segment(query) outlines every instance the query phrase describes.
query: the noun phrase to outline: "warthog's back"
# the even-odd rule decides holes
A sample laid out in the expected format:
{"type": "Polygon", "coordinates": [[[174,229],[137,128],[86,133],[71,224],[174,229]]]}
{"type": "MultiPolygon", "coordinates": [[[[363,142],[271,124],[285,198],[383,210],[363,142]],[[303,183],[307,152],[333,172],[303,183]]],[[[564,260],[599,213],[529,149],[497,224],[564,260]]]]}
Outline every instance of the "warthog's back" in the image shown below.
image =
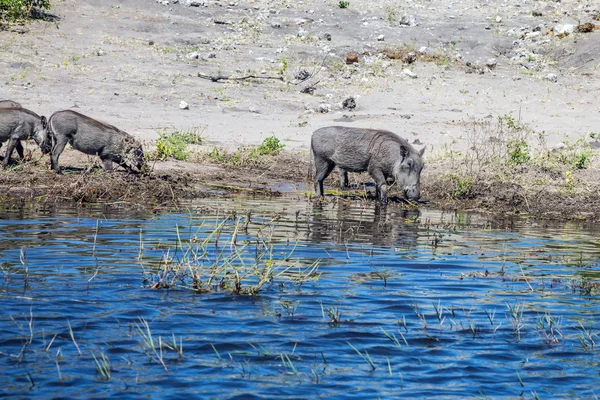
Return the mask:
{"type": "Polygon", "coordinates": [[[40,116],[33,111],[22,108],[13,107],[1,108],[0,106],[0,136],[5,138],[13,132],[16,127],[25,122],[31,124],[40,123],[40,116]]]}
{"type": "Polygon", "coordinates": [[[67,137],[71,145],[78,150],[88,154],[96,154],[105,148],[114,146],[118,148],[130,135],[109,124],[105,123],[71,110],[64,110],[54,113],[50,118],[50,128],[55,135],[63,135],[67,137]]]}
{"type": "Polygon", "coordinates": [[[22,107],[20,103],[11,100],[5,99],[7,100],[0,100],[0,108],[20,108],[22,107]]]}
{"type": "Polygon", "coordinates": [[[382,151],[382,145],[387,142],[398,143],[403,145],[407,142],[390,131],[373,129],[357,128],[338,126],[331,126],[318,129],[312,134],[311,147],[314,154],[320,157],[331,161],[343,168],[350,171],[364,171],[373,155],[378,154],[382,151]]]}

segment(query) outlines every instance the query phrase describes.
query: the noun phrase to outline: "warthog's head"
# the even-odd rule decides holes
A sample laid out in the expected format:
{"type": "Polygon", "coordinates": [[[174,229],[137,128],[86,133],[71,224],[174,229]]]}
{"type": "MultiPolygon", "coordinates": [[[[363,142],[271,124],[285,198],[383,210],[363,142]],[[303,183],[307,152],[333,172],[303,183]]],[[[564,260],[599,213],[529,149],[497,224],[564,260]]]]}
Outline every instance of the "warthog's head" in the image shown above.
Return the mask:
{"type": "Polygon", "coordinates": [[[134,170],[141,172],[144,165],[144,155],[142,145],[132,138],[125,141],[125,147],[122,156],[122,164],[128,169],[133,171],[134,170]]]}
{"type": "Polygon", "coordinates": [[[419,199],[421,195],[420,186],[420,176],[424,165],[422,158],[425,149],[424,148],[419,151],[416,150],[410,146],[401,145],[400,148],[401,159],[394,167],[394,175],[396,183],[402,188],[406,199],[415,201],[419,199]]]}
{"type": "Polygon", "coordinates": [[[47,120],[45,116],[41,116],[39,123],[36,123],[34,127],[33,137],[34,141],[38,144],[43,154],[47,154],[51,152],[52,142],[48,127],[47,120]]]}

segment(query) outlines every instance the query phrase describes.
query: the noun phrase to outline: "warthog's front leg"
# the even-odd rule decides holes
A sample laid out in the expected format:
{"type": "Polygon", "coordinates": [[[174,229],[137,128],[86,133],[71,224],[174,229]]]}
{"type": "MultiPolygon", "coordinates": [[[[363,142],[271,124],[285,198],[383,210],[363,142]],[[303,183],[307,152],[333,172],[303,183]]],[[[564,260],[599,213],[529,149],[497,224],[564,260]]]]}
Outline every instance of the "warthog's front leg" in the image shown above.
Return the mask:
{"type": "Polygon", "coordinates": [[[387,205],[387,190],[388,192],[387,182],[384,173],[379,169],[373,169],[368,172],[375,181],[376,185],[376,196],[379,200],[382,205],[387,205]]]}
{"type": "Polygon", "coordinates": [[[346,170],[339,168],[339,175],[340,187],[345,188],[349,187],[348,186],[348,173],[346,170]]]}
{"type": "Polygon", "coordinates": [[[60,173],[58,162],[60,154],[62,153],[65,147],[68,142],[68,138],[63,135],[57,137],[55,136],[53,141],[51,153],[51,169],[57,171],[55,172],[60,173]]]}

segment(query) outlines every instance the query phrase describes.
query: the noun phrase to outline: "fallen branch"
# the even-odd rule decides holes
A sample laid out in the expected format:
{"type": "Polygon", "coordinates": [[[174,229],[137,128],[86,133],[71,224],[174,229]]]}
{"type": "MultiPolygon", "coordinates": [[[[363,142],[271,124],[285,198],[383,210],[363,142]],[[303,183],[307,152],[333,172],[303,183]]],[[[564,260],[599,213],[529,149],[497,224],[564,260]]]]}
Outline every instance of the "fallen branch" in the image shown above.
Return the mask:
{"type": "Polygon", "coordinates": [[[233,81],[251,79],[268,79],[284,81],[283,76],[263,76],[249,75],[241,77],[233,77],[222,75],[206,75],[199,72],[198,75],[199,78],[210,80],[213,82],[225,81],[226,80],[233,81]]]}

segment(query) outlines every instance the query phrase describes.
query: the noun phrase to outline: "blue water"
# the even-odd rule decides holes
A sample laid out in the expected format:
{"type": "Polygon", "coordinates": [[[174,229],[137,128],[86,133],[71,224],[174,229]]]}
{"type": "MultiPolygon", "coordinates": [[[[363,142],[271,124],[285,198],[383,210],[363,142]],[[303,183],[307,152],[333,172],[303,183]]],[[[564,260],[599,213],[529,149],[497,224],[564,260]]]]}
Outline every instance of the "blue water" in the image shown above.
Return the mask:
{"type": "Polygon", "coordinates": [[[355,201],[317,205],[300,198],[269,199],[240,197],[192,203],[183,211],[155,215],[109,207],[2,213],[0,221],[0,369],[0,395],[16,398],[129,397],[175,398],[374,398],[457,397],[595,398],[600,388],[600,284],[598,226],[500,219],[485,215],[394,209],[379,213],[374,204],[355,201]],[[262,275],[270,278],[253,292],[262,275]],[[110,375],[100,371],[104,359],[110,375]],[[243,226],[250,209],[250,222],[243,226]]]}

